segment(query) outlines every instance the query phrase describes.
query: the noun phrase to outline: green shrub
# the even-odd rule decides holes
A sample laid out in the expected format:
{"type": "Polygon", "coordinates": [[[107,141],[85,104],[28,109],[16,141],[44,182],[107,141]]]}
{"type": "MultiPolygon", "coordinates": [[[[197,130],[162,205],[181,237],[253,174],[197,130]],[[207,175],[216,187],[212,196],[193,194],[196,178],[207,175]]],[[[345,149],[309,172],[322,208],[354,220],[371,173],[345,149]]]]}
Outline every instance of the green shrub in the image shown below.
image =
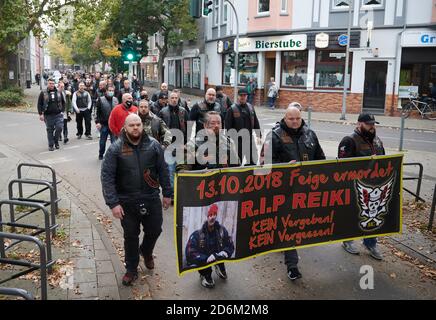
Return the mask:
{"type": "Polygon", "coordinates": [[[22,97],[24,97],[24,92],[23,88],[16,86],[12,87],[10,87],[5,90],[7,91],[19,94],[22,97]]]}
{"type": "Polygon", "coordinates": [[[18,93],[8,90],[2,90],[4,91],[0,91],[0,107],[12,107],[17,106],[23,103],[23,96],[18,93]]]}

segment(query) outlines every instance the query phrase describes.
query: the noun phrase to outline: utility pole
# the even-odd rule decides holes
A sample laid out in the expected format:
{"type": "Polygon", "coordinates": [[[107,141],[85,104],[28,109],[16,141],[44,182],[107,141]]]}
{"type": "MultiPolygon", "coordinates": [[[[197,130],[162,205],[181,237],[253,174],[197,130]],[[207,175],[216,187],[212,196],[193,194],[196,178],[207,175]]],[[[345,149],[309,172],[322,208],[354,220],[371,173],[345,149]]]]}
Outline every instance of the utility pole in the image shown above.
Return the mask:
{"type": "Polygon", "coordinates": [[[235,15],[236,21],[236,42],[234,46],[235,46],[235,73],[234,94],[234,103],[236,103],[238,95],[238,89],[239,69],[239,39],[240,35],[239,30],[239,20],[238,15],[236,9],[233,4],[230,0],[225,0],[231,7],[235,15]]]}
{"type": "Polygon", "coordinates": [[[352,6],[353,0],[349,0],[348,23],[347,37],[346,56],[345,68],[344,77],[344,83],[343,94],[342,109],[342,113],[340,119],[341,120],[346,120],[347,95],[348,85],[350,82],[348,78],[349,69],[350,51],[351,34],[352,14],[352,6]]]}

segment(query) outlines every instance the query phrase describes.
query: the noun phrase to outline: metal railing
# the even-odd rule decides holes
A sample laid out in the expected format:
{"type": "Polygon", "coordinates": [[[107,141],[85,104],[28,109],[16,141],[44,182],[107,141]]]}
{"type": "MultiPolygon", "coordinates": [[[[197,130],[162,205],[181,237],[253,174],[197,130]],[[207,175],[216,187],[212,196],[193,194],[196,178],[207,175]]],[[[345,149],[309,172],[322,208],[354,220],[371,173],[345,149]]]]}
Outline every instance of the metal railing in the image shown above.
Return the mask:
{"type": "Polygon", "coordinates": [[[419,201],[426,202],[422,197],[420,197],[421,188],[423,176],[423,165],[420,163],[404,163],[403,166],[415,166],[419,167],[419,172],[417,178],[416,176],[412,177],[403,177],[403,181],[409,181],[418,180],[416,190],[415,192],[411,191],[403,186],[403,189],[407,192],[414,196],[415,196],[415,201],[419,201]]]}

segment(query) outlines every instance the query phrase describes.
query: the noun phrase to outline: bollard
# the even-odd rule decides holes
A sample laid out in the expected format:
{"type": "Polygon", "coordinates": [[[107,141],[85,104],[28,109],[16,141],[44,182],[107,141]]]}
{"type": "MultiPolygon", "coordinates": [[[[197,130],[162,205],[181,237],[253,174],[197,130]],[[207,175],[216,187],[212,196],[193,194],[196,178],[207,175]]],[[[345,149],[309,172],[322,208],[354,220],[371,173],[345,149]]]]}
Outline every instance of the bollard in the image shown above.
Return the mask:
{"type": "Polygon", "coordinates": [[[436,206],[436,185],[435,185],[432,204],[430,215],[429,223],[428,227],[428,231],[432,231],[436,206]]]}
{"type": "Polygon", "coordinates": [[[309,129],[311,129],[311,125],[312,113],[312,107],[309,106],[308,111],[308,122],[307,124],[309,129]]]}
{"type": "Polygon", "coordinates": [[[405,122],[405,118],[403,113],[402,112],[401,118],[400,135],[400,141],[399,150],[400,152],[403,151],[404,136],[405,122]]]}

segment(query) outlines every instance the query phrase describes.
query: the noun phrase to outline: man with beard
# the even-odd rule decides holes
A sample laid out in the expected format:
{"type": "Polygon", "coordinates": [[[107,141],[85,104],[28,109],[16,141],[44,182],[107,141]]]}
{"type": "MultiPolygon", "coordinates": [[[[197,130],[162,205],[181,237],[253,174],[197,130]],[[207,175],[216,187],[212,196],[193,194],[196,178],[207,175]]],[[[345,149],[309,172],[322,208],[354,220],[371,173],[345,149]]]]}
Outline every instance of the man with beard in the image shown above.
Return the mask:
{"type": "Polygon", "coordinates": [[[152,97],[151,101],[155,103],[159,98],[160,94],[163,93],[167,95],[168,97],[169,93],[168,88],[168,84],[166,83],[162,83],[160,87],[160,90],[156,91],[152,96],[152,97]]]}
{"type": "Polygon", "coordinates": [[[167,126],[164,121],[150,111],[149,104],[149,100],[141,100],[139,104],[138,110],[138,114],[142,121],[145,132],[150,136],[156,139],[162,146],[164,148],[168,147],[172,141],[172,134],[167,126]]]}
{"type": "Polygon", "coordinates": [[[91,134],[91,116],[92,102],[92,98],[88,91],[85,90],[85,85],[83,82],[79,82],[79,91],[74,92],[72,100],[72,105],[74,110],[76,114],[77,130],[77,134],[76,135],[78,139],[81,139],[83,132],[83,122],[85,122],[85,136],[90,140],[92,139],[91,134]]]}
{"type": "Polygon", "coordinates": [[[38,110],[40,121],[45,122],[47,134],[49,151],[54,151],[55,148],[59,150],[59,140],[63,127],[63,113],[65,110],[65,101],[64,97],[60,91],[55,88],[55,81],[49,78],[46,90],[41,91],[38,101],[38,110]]]}
{"type": "Polygon", "coordinates": [[[173,92],[177,93],[179,98],[179,106],[183,107],[187,112],[189,118],[190,111],[189,104],[188,106],[188,101],[182,98],[181,95],[181,90],[177,88],[172,90],[174,91],[173,92]]]}
{"type": "Polygon", "coordinates": [[[205,97],[203,101],[195,104],[192,108],[190,112],[190,121],[196,121],[196,133],[197,133],[204,128],[204,118],[207,112],[212,111],[219,113],[223,121],[223,115],[224,111],[220,104],[216,100],[216,93],[215,89],[211,88],[207,90],[205,97]]]}
{"type": "MultiPolygon", "coordinates": [[[[194,232],[190,236],[185,249],[186,259],[189,266],[200,266],[231,257],[234,251],[234,243],[226,228],[217,221],[217,217],[219,209],[216,204],[212,204],[207,211],[207,220],[203,225],[201,229],[194,232]]],[[[210,289],[214,287],[215,283],[212,277],[212,267],[207,268],[199,271],[200,275],[201,285],[210,289]]],[[[215,267],[216,272],[219,277],[224,280],[228,279],[224,263],[218,263],[215,267]]]]}
{"type": "Polygon", "coordinates": [[[110,114],[109,119],[109,128],[113,135],[118,138],[120,136],[125,120],[129,114],[136,113],[138,112],[138,108],[133,105],[133,98],[131,94],[127,93],[122,96],[122,103],[118,105],[114,108],[110,114]]]}
{"type": "Polygon", "coordinates": [[[162,92],[163,93],[160,93],[158,97],[158,101],[154,102],[152,102],[151,109],[151,110],[154,114],[159,115],[162,110],[168,105],[168,96],[166,93],[162,92]]]}
{"type": "MultiPolygon", "coordinates": [[[[272,130],[262,151],[262,156],[265,156],[266,152],[271,152],[272,156],[271,161],[273,164],[278,163],[290,163],[306,161],[321,160],[325,160],[326,158],[315,132],[308,128],[302,118],[299,108],[292,106],[296,103],[292,103],[288,108],[284,117],[280,123],[272,130]],[[266,151],[265,148],[272,148],[266,151]]],[[[284,252],[285,263],[287,267],[287,274],[289,279],[293,281],[302,277],[298,267],[299,256],[296,250],[289,250],[284,252]]],[[[266,158],[265,163],[271,163],[266,158]]]]}
{"type": "Polygon", "coordinates": [[[246,89],[240,89],[238,92],[238,101],[227,110],[224,127],[228,130],[235,129],[240,135],[238,138],[238,156],[242,163],[244,155],[246,159],[246,165],[256,165],[258,160],[256,143],[253,138],[253,131],[256,130],[256,134],[259,140],[261,138],[260,129],[260,124],[253,106],[247,102],[248,96],[246,89]],[[245,139],[243,139],[242,130],[246,130],[245,139]]]}
{"type": "Polygon", "coordinates": [[[125,262],[126,272],[122,280],[123,285],[129,286],[137,279],[138,275],[137,269],[141,253],[143,257],[146,268],[151,270],[155,267],[154,262],[153,251],[158,238],[162,231],[162,203],[165,210],[169,207],[172,195],[168,173],[168,167],[164,158],[164,153],[158,142],[147,135],[143,129],[142,122],[139,116],[135,114],[129,114],[126,119],[121,136],[108,150],[102,165],[101,174],[101,180],[103,193],[106,203],[112,211],[113,216],[121,221],[124,233],[125,262]],[[139,237],[141,224],[144,232],[143,243],[139,247],[139,237]],[[163,201],[160,200],[160,187],[162,187],[163,201]]]}
{"type": "Polygon", "coordinates": [[[110,115],[113,109],[119,104],[118,99],[114,96],[115,88],[112,86],[107,88],[107,91],[105,91],[104,95],[98,98],[96,104],[96,121],[95,119],[96,128],[100,131],[99,152],[99,160],[103,160],[103,157],[106,150],[106,144],[109,135],[112,144],[114,142],[114,138],[112,133],[109,128],[109,121],[110,115]]]}
{"type": "MultiPolygon", "coordinates": [[[[380,124],[375,119],[374,115],[366,113],[359,114],[357,126],[353,133],[349,136],[343,138],[338,149],[338,157],[340,158],[363,157],[377,155],[385,155],[385,150],[382,142],[376,134],[376,129],[375,124],[380,124]]],[[[384,258],[377,248],[377,238],[370,238],[362,240],[364,245],[374,259],[381,260],[384,258]]],[[[344,241],[343,246],[344,250],[351,254],[358,255],[359,251],[354,245],[354,241],[344,241]]]]}

